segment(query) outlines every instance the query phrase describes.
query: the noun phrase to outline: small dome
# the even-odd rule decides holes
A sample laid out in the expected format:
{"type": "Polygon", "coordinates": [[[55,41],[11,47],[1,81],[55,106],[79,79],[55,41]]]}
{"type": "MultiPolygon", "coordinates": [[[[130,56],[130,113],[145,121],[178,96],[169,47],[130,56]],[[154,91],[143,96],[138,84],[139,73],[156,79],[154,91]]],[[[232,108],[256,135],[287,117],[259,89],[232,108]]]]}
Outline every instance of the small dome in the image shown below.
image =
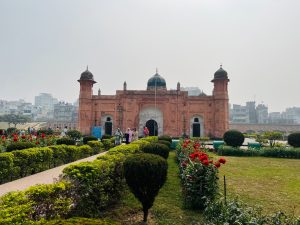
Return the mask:
{"type": "Polygon", "coordinates": [[[156,72],[156,74],[149,79],[147,83],[147,90],[151,90],[156,88],[155,87],[159,88],[160,89],[166,89],[166,83],[165,79],[156,72]]]}
{"type": "Polygon", "coordinates": [[[93,75],[88,69],[87,67],[86,71],[82,72],[79,80],[77,81],[89,80],[95,82],[93,83],[97,83],[94,81],[93,75]]]}
{"type": "Polygon", "coordinates": [[[214,80],[227,79],[228,79],[228,75],[226,71],[222,68],[222,64],[220,67],[221,68],[217,70],[214,74],[214,80]]]}

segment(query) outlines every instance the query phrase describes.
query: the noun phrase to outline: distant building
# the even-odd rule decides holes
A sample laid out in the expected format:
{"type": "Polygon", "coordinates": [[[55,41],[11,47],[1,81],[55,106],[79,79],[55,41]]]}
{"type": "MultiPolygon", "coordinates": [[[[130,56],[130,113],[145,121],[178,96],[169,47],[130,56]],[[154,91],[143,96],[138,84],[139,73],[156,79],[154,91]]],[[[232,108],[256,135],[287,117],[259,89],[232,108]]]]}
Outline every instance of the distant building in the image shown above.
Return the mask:
{"type": "Polygon", "coordinates": [[[259,104],[256,108],[257,122],[259,124],[267,124],[268,122],[268,107],[263,104],[259,104]]]}
{"type": "Polygon", "coordinates": [[[292,108],[287,108],[285,112],[283,113],[285,118],[289,120],[294,122],[296,124],[300,124],[300,107],[290,107],[292,108]]]}
{"type": "Polygon", "coordinates": [[[201,90],[197,87],[181,87],[180,90],[182,91],[186,91],[188,92],[188,96],[206,96],[206,94],[201,90]]]}
{"type": "Polygon", "coordinates": [[[231,116],[230,114],[231,122],[232,123],[238,123],[245,124],[249,123],[250,120],[249,115],[249,109],[245,106],[234,104],[231,110],[231,116]]]}
{"type": "Polygon", "coordinates": [[[254,124],[258,123],[257,122],[257,114],[255,106],[255,101],[248,101],[250,102],[246,102],[246,108],[248,109],[249,115],[249,123],[254,124]]]}

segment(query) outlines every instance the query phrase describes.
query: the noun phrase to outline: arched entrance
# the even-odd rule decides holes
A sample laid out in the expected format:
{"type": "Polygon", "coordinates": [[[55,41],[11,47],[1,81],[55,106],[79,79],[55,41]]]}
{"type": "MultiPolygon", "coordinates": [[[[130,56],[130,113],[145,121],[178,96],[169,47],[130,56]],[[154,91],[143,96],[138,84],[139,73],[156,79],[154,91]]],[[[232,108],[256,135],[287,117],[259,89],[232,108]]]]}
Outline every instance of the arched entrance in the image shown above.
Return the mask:
{"type": "Polygon", "coordinates": [[[156,121],[151,119],[152,120],[148,120],[146,123],[146,126],[149,130],[149,136],[157,136],[158,134],[158,125],[156,121]]]}
{"type": "Polygon", "coordinates": [[[150,127],[153,127],[153,133],[150,133],[150,135],[163,135],[163,115],[162,111],[158,108],[152,107],[144,107],[139,113],[139,133],[142,134],[143,134],[143,130],[146,125],[150,131],[150,127]],[[151,125],[151,122],[148,123],[150,124],[147,124],[147,122],[152,120],[155,122],[156,125],[155,132],[154,134],[154,125],[151,125]]]}
{"type": "Polygon", "coordinates": [[[112,135],[112,122],[110,117],[107,117],[105,122],[104,127],[105,134],[110,135],[112,135]]]}
{"type": "Polygon", "coordinates": [[[203,119],[200,115],[196,115],[192,117],[190,121],[190,128],[191,128],[190,132],[190,136],[193,137],[200,137],[204,136],[204,134],[203,119]]]}

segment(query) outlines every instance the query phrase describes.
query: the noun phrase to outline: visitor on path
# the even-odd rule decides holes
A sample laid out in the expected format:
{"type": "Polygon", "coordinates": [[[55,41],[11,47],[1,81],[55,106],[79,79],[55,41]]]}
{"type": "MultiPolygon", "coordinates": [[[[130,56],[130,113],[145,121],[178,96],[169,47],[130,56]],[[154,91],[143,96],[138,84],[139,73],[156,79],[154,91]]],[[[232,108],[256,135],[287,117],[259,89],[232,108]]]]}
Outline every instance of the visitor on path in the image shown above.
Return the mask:
{"type": "Polygon", "coordinates": [[[61,133],[61,137],[65,137],[67,133],[68,129],[67,130],[67,126],[65,126],[61,133]]]}
{"type": "Polygon", "coordinates": [[[132,137],[132,133],[129,127],[125,133],[125,143],[128,144],[130,143],[132,137]]]}
{"type": "Polygon", "coordinates": [[[123,137],[123,133],[121,132],[120,128],[117,128],[117,129],[114,134],[115,138],[115,144],[116,146],[121,144],[122,142],[123,137]]]}
{"type": "Polygon", "coordinates": [[[144,135],[144,137],[148,137],[149,135],[149,129],[145,126],[143,131],[144,135]]]}
{"type": "Polygon", "coordinates": [[[132,142],[138,140],[138,132],[135,127],[134,129],[133,127],[132,138],[132,142]]]}

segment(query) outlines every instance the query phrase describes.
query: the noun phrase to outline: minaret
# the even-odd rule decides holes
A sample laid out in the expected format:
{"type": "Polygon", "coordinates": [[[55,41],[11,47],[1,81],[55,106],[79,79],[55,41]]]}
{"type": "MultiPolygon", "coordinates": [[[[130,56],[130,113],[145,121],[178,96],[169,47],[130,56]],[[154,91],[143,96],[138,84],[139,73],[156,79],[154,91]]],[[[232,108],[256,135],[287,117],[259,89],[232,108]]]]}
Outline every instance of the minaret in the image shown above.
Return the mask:
{"type": "Polygon", "coordinates": [[[127,85],[126,81],[124,81],[123,86],[123,90],[126,91],[127,89],[127,85]]]}
{"type": "Polygon", "coordinates": [[[177,91],[180,91],[180,83],[178,81],[177,86],[177,91]]]}
{"type": "Polygon", "coordinates": [[[216,71],[214,75],[214,79],[212,81],[214,84],[213,94],[214,106],[214,132],[213,132],[215,137],[223,137],[223,135],[229,128],[229,107],[228,102],[229,104],[228,89],[228,83],[229,81],[227,73],[222,67],[222,65],[220,65],[220,69],[216,71]]]}
{"type": "Polygon", "coordinates": [[[91,134],[92,118],[92,97],[93,93],[92,88],[93,88],[93,84],[96,83],[93,78],[93,74],[89,71],[87,66],[86,72],[85,70],[81,75],[79,80],[78,81],[80,84],[79,104],[78,121],[78,125],[79,131],[83,134],[87,135],[91,134]]]}

